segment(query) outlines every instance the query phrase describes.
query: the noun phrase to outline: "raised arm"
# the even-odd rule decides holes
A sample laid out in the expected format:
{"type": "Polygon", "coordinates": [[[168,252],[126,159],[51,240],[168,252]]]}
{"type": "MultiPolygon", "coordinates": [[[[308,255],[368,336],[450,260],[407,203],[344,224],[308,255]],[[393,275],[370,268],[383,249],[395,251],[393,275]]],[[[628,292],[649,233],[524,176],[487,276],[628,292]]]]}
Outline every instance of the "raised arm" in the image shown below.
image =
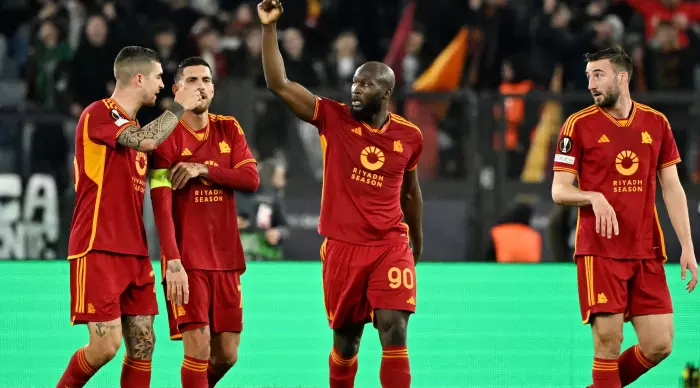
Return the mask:
{"type": "Polygon", "coordinates": [[[423,199],[418,179],[417,170],[413,169],[404,173],[400,200],[401,208],[404,214],[405,221],[409,228],[409,236],[413,249],[414,260],[417,262],[422,254],[423,246],[422,216],[423,214],[423,199]]]}
{"type": "Polygon", "coordinates": [[[278,44],[276,23],[283,11],[280,0],[265,0],[258,4],[258,14],[262,24],[262,54],[264,74],[267,86],[279,98],[293,111],[296,116],[305,121],[309,122],[313,119],[316,106],[315,96],[303,86],[287,79],[283,59],[278,44]]]}

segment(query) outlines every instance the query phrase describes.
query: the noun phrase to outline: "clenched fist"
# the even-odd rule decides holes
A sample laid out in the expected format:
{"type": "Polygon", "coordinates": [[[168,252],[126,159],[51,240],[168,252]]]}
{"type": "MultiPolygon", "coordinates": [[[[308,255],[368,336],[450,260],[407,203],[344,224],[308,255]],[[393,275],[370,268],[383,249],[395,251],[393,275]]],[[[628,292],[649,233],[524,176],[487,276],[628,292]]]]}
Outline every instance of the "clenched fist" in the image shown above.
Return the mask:
{"type": "Polygon", "coordinates": [[[279,19],[283,11],[283,8],[280,0],[264,0],[259,3],[257,7],[259,19],[263,25],[266,25],[274,23],[279,19]]]}

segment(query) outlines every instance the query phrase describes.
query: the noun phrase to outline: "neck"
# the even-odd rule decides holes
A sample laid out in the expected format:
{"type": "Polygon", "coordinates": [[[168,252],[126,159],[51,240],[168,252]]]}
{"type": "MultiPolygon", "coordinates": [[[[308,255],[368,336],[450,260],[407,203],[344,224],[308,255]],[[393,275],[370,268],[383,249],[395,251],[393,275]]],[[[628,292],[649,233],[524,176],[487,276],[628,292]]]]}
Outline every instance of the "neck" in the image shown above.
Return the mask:
{"type": "Polygon", "coordinates": [[[202,129],[206,127],[208,123],[208,116],[210,112],[206,111],[200,114],[196,114],[190,111],[186,111],[182,116],[182,120],[194,130],[198,130],[202,129]]]}
{"type": "Polygon", "coordinates": [[[611,116],[617,119],[624,119],[628,118],[632,110],[633,104],[631,97],[627,94],[621,94],[618,99],[615,105],[611,107],[605,109],[611,116]]]}
{"type": "Polygon", "coordinates": [[[130,118],[134,119],[142,105],[137,98],[135,98],[131,92],[123,88],[116,86],[111,98],[116,101],[119,106],[128,114],[130,118]]]}
{"type": "Polygon", "coordinates": [[[387,122],[389,114],[388,110],[385,108],[381,108],[378,112],[371,116],[371,117],[367,122],[371,127],[375,128],[379,128],[381,127],[387,122]]]}

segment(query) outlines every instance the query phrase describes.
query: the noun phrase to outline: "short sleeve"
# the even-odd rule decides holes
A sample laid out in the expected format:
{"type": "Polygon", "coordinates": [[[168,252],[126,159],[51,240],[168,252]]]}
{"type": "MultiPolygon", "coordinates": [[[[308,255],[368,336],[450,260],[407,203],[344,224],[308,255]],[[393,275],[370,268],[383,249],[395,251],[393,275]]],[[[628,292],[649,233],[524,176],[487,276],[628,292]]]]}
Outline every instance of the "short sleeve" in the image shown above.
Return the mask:
{"type": "Polygon", "coordinates": [[[664,132],[661,144],[658,162],[658,169],[662,169],[677,164],[681,162],[679,151],[669,123],[664,117],[663,127],[664,125],[664,132]]]}
{"type": "Polygon", "coordinates": [[[171,135],[159,146],[154,150],[152,152],[150,164],[153,170],[162,169],[168,169],[175,165],[177,161],[175,156],[177,153],[175,148],[175,144],[173,140],[173,136],[171,135]]]}
{"type": "Polygon", "coordinates": [[[243,130],[238,121],[234,119],[233,121],[232,121],[235,127],[233,136],[234,142],[233,140],[232,160],[234,168],[238,168],[248,163],[257,163],[248,146],[243,130]]]}
{"type": "Polygon", "coordinates": [[[415,148],[410,158],[406,168],[406,171],[411,171],[415,170],[418,166],[423,147],[423,143],[422,138],[420,138],[418,143],[415,148]]]}
{"type": "Polygon", "coordinates": [[[333,124],[333,119],[345,106],[345,105],[331,99],[315,96],[316,101],[313,118],[310,122],[313,125],[317,127],[319,134],[323,135],[333,124]]]}
{"type": "Polygon", "coordinates": [[[113,148],[117,148],[117,138],[125,128],[132,125],[136,126],[138,125],[135,121],[125,118],[120,112],[115,109],[109,109],[105,107],[101,107],[97,106],[85,113],[90,117],[86,117],[88,130],[88,135],[91,140],[105,144],[113,148]]]}
{"type": "Polygon", "coordinates": [[[583,156],[583,147],[580,134],[581,130],[581,123],[580,125],[573,114],[567,120],[561,128],[560,133],[555,152],[553,170],[567,172],[578,175],[580,168],[581,160],[583,156]]]}

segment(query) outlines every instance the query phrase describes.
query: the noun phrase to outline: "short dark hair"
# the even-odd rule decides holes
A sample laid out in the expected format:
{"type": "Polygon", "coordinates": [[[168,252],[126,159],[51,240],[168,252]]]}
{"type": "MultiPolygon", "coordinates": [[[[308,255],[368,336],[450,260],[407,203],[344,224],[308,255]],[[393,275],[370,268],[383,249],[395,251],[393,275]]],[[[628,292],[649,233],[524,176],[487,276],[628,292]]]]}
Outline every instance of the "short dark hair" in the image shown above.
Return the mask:
{"type": "Polygon", "coordinates": [[[211,73],[211,67],[205,59],[199,56],[193,56],[195,57],[190,57],[183,60],[178,66],[175,75],[175,83],[182,77],[184,69],[188,67],[195,66],[203,66],[208,67],[211,73]]]}
{"type": "Polygon", "coordinates": [[[138,73],[147,72],[147,66],[153,63],[160,63],[161,60],[157,52],[151,49],[139,46],[126,46],[119,51],[114,63],[114,75],[117,81],[126,81],[138,73]]]}
{"type": "Polygon", "coordinates": [[[631,58],[627,54],[622,47],[618,46],[617,47],[601,50],[594,53],[589,53],[585,54],[585,58],[586,62],[592,62],[606,59],[610,61],[613,67],[616,72],[627,72],[631,80],[633,72],[633,66],[631,58]]]}

